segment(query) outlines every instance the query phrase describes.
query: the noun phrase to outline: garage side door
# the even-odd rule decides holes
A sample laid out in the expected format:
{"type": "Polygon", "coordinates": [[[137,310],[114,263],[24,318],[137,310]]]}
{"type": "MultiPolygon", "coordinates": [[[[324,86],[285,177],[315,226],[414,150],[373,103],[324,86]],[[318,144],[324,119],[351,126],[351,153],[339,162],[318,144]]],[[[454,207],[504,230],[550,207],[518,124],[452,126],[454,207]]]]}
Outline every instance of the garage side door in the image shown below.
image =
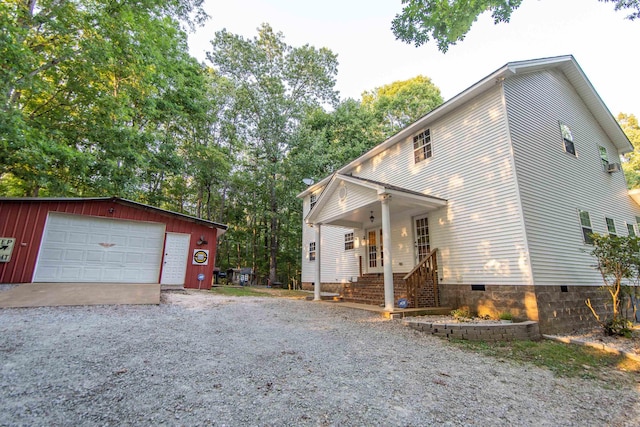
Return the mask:
{"type": "Polygon", "coordinates": [[[158,283],[165,225],[160,223],[121,220],[89,216],[64,214],[51,212],[48,216],[42,240],[33,281],[38,282],[158,283]]]}

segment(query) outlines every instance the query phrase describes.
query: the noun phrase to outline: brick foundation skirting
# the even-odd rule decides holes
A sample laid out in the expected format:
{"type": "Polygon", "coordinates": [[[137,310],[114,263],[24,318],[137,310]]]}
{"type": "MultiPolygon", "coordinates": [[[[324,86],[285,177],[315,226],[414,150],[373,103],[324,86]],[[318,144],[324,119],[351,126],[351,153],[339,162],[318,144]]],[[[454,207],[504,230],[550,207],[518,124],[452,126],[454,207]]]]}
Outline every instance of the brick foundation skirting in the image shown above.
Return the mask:
{"type": "Polygon", "coordinates": [[[537,340],[541,339],[539,327],[537,322],[527,321],[518,323],[502,324],[484,324],[462,323],[431,323],[409,319],[404,319],[404,324],[409,327],[416,330],[443,338],[491,342],[521,340],[537,340]]]}
{"type": "Polygon", "coordinates": [[[465,308],[475,315],[497,318],[501,312],[510,312],[516,320],[538,320],[538,309],[534,286],[492,285],[473,286],[469,285],[439,285],[441,306],[456,308],[465,308]]]}
{"type": "MultiPolygon", "coordinates": [[[[336,293],[342,295],[344,290],[344,283],[329,283],[323,282],[321,285],[321,292],[336,293]]],[[[302,282],[302,290],[313,291],[314,289],[313,282],[302,282]]]]}
{"type": "Polygon", "coordinates": [[[441,305],[456,308],[466,308],[473,314],[495,318],[502,312],[509,311],[516,320],[530,320],[538,322],[540,331],[545,334],[567,333],[586,328],[597,326],[597,322],[586,304],[586,300],[590,299],[594,307],[603,318],[611,311],[610,303],[611,299],[607,292],[596,286],[575,286],[571,285],[537,286],[490,285],[474,286],[478,289],[485,288],[483,290],[473,290],[472,285],[440,285],[441,305]]]}

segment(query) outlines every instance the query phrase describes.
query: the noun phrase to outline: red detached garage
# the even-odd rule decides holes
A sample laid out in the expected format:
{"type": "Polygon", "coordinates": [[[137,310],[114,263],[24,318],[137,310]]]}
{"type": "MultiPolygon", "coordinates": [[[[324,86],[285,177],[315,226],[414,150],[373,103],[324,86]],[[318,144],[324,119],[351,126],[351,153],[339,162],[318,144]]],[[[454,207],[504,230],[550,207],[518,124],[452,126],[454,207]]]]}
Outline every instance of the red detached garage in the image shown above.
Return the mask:
{"type": "Polygon", "coordinates": [[[218,237],[228,229],[225,225],[177,213],[116,197],[106,198],[0,198],[0,283],[58,282],[107,283],[160,283],[164,285],[181,285],[188,288],[211,289],[218,237]]]}

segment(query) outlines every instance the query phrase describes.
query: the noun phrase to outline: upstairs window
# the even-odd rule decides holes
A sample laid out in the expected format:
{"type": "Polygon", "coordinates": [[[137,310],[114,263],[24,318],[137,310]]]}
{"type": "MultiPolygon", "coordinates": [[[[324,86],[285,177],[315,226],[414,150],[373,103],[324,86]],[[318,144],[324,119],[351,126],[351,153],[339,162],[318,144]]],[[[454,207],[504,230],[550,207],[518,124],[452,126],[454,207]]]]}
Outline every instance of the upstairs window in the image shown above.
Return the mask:
{"type": "Polygon", "coordinates": [[[617,236],[616,228],[614,219],[610,218],[605,218],[606,222],[607,228],[609,235],[613,236],[617,236]]]}
{"type": "Polygon", "coordinates": [[[344,249],[346,250],[350,250],[354,249],[354,233],[352,232],[350,233],[346,233],[344,237],[344,249]]]}
{"type": "Polygon", "coordinates": [[[422,132],[418,134],[413,137],[414,159],[415,163],[418,163],[428,158],[432,157],[432,147],[431,140],[430,131],[431,130],[427,129],[422,132]]]}
{"type": "Polygon", "coordinates": [[[315,194],[311,194],[310,197],[310,210],[313,209],[317,201],[317,195],[315,194]]]}
{"type": "Polygon", "coordinates": [[[566,152],[575,156],[576,156],[576,152],[575,148],[574,141],[571,130],[567,124],[560,122],[560,128],[563,140],[565,153],[566,152]]]}
{"type": "Polygon", "coordinates": [[[607,151],[605,147],[599,146],[599,152],[601,160],[602,165],[604,170],[607,171],[609,163],[608,158],[607,151]]]}
{"type": "Polygon", "coordinates": [[[591,236],[593,233],[592,225],[591,224],[589,212],[585,211],[579,210],[580,221],[582,229],[583,239],[586,244],[593,244],[593,240],[591,236]]]}
{"type": "Polygon", "coordinates": [[[316,257],[316,243],[314,242],[310,242],[309,245],[309,260],[311,261],[315,261],[316,257]]]}

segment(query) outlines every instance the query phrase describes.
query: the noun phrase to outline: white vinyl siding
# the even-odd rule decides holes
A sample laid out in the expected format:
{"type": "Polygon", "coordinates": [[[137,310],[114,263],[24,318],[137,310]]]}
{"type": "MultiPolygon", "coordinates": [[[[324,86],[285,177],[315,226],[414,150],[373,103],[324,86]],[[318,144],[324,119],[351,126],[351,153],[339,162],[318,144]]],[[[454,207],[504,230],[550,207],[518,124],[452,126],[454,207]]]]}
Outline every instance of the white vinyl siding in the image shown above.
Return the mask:
{"type": "Polygon", "coordinates": [[[316,222],[323,222],[330,218],[338,217],[342,214],[346,214],[352,210],[369,203],[371,199],[377,199],[376,190],[354,185],[349,185],[347,182],[346,186],[348,189],[348,196],[342,201],[340,194],[340,189],[337,188],[330,194],[323,195],[329,199],[323,207],[322,211],[316,219],[316,222]]]}
{"type": "MultiPolygon", "coordinates": [[[[438,248],[440,278],[443,284],[473,283],[496,284],[530,284],[528,260],[508,137],[502,91],[498,85],[454,112],[428,125],[432,135],[438,135],[432,141],[434,151],[439,153],[427,162],[414,163],[413,135],[354,169],[354,175],[395,185],[448,200],[448,206],[429,214],[431,248],[438,248]]],[[[394,261],[415,265],[411,219],[407,218],[408,237],[403,240],[412,250],[398,256],[398,247],[394,241],[394,261]]],[[[392,224],[399,219],[392,215],[392,224]]]]}
{"type": "Polygon", "coordinates": [[[534,281],[535,285],[601,285],[601,277],[593,267],[593,259],[585,249],[581,227],[576,216],[576,208],[589,212],[594,232],[603,234],[607,231],[604,217],[608,216],[620,221],[638,215],[639,209],[628,196],[623,173],[603,174],[598,146],[602,146],[612,153],[618,152],[562,72],[557,70],[517,75],[506,80],[504,84],[515,162],[534,281]],[[558,121],[570,124],[575,146],[578,157],[568,156],[558,149],[558,121]]]}

